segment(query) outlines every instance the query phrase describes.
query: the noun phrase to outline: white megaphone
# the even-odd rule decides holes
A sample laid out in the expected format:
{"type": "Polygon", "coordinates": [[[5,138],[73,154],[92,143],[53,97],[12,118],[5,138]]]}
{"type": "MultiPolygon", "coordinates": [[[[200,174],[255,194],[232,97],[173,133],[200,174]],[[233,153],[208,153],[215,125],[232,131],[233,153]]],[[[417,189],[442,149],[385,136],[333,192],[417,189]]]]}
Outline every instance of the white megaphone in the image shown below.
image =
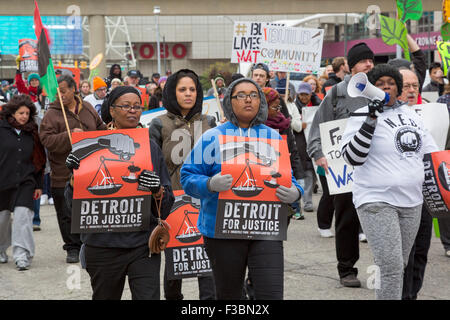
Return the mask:
{"type": "Polygon", "coordinates": [[[367,98],[371,100],[377,100],[384,101],[385,104],[387,104],[390,98],[389,94],[380,89],[373,85],[369,82],[367,76],[364,72],[360,72],[353,76],[352,77],[349,82],[347,92],[350,97],[357,97],[361,96],[367,98]]]}

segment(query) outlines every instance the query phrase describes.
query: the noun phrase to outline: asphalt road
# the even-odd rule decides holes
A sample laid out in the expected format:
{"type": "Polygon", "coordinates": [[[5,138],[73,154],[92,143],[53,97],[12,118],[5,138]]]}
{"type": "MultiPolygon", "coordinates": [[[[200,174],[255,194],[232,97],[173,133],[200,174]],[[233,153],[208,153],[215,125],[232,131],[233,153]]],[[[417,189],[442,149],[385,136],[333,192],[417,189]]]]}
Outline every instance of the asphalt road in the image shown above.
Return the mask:
{"type": "MultiPolygon", "coordinates": [[[[317,231],[316,212],[306,213],[306,220],[292,220],[288,230],[288,240],[284,242],[285,268],[284,280],[285,284],[284,299],[289,300],[371,300],[375,298],[372,288],[374,276],[372,256],[367,243],[360,243],[360,258],[356,265],[359,270],[359,278],[363,284],[361,288],[345,288],[340,285],[336,267],[335,243],[333,238],[324,239],[320,237],[317,231]]],[[[36,254],[30,269],[26,271],[17,271],[11,259],[12,251],[10,247],[7,252],[11,261],[6,264],[0,264],[0,300],[90,300],[92,292],[89,277],[86,271],[80,268],[80,264],[69,264],[65,262],[66,255],[62,248],[62,243],[53,206],[46,205],[41,207],[42,231],[34,232],[36,245],[36,254]]],[[[429,253],[424,284],[418,298],[422,300],[450,300],[450,259],[445,256],[440,239],[436,238],[433,231],[433,236],[429,253]]],[[[185,299],[198,300],[198,283],[196,278],[183,279],[183,292],[185,299]]],[[[131,295],[127,284],[122,299],[130,301],[131,295]]],[[[314,196],[314,204],[318,203],[320,193],[314,196]]],[[[163,297],[162,276],[161,271],[161,297],[163,297]]]]}

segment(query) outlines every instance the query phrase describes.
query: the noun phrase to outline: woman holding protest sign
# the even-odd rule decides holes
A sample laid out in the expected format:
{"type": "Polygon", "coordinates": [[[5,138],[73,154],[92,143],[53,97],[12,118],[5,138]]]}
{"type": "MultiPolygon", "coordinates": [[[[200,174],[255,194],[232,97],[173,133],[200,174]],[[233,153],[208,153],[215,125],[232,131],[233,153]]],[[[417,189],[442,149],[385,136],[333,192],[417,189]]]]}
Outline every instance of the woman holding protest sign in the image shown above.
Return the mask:
{"type": "MultiPolygon", "coordinates": [[[[256,299],[283,299],[283,246],[281,240],[264,240],[234,239],[216,234],[215,227],[220,221],[216,217],[223,214],[223,209],[218,209],[219,201],[219,193],[232,189],[233,177],[230,173],[222,175],[222,160],[229,155],[233,160],[234,150],[221,156],[221,138],[239,141],[243,139],[260,143],[262,138],[274,140],[280,140],[281,136],[274,130],[264,125],[268,114],[267,102],[261,89],[253,80],[242,78],[231,83],[226,92],[223,102],[224,114],[229,121],[204,133],[196,144],[183,165],[181,171],[181,183],[186,193],[201,200],[200,215],[198,219],[198,228],[204,237],[206,251],[211,262],[216,288],[216,299],[241,299],[245,273],[247,265],[252,276],[256,299]]],[[[292,178],[288,180],[289,186],[272,184],[276,191],[274,197],[284,204],[289,204],[299,200],[302,190],[292,174],[292,178]]],[[[261,149],[253,149],[254,145],[250,143],[244,143],[242,150],[238,148],[238,153],[250,150],[256,157],[269,161],[271,156],[264,152],[260,153],[261,149]]],[[[235,187],[236,192],[250,190],[245,187],[235,187]]],[[[240,145],[232,142],[229,146],[240,145]]],[[[287,214],[279,219],[287,219],[287,214]]],[[[274,177],[279,178],[274,171],[274,177]]],[[[252,205],[247,201],[245,205],[252,205]]]]}
{"type": "MultiPolygon", "coordinates": [[[[151,160],[153,171],[143,170],[138,179],[138,186],[152,192],[150,225],[147,231],[92,233],[82,233],[81,238],[84,249],[80,255],[90,276],[94,300],[114,299],[119,301],[123,292],[125,280],[127,275],[133,300],[155,300],[160,299],[160,250],[150,255],[149,240],[151,234],[158,224],[158,211],[162,220],[169,214],[174,198],[167,168],[163,159],[161,150],[155,141],[151,138],[150,145],[151,160]]],[[[121,86],[112,90],[107,102],[112,120],[107,126],[111,130],[142,128],[139,121],[143,108],[140,94],[135,88],[128,86],[121,86]]],[[[81,161],[72,151],[67,158],[66,165],[72,169],[78,169],[81,161]]],[[[118,148],[125,147],[128,143],[119,141],[114,152],[118,152],[118,148]]],[[[160,243],[160,248],[164,248],[166,244],[160,243]]],[[[123,135],[124,139],[130,137],[123,135]]]]}
{"type": "MultiPolygon", "coordinates": [[[[152,120],[149,128],[151,138],[161,147],[165,161],[168,168],[173,190],[183,190],[180,180],[180,171],[184,160],[193,147],[196,141],[205,131],[216,126],[215,118],[207,115],[202,115],[203,99],[203,91],[198,77],[196,73],[187,69],[182,69],[177,72],[169,76],[163,91],[162,96],[163,104],[167,110],[167,113],[152,120]],[[180,150],[180,153],[174,153],[173,150],[180,150]]],[[[164,286],[165,298],[168,300],[175,300],[184,299],[181,292],[182,280],[168,280],[167,273],[167,260],[164,275],[164,286]]],[[[215,298],[214,283],[212,277],[208,276],[198,276],[200,300],[210,300],[215,298]]]]}
{"type": "MultiPolygon", "coordinates": [[[[398,70],[388,64],[380,64],[368,73],[369,82],[374,85],[373,92],[378,88],[388,95],[383,101],[373,99],[369,105],[358,110],[349,118],[341,143],[343,156],[346,162],[354,166],[353,201],[373,255],[375,263],[379,268],[379,285],[375,291],[377,299],[401,299],[402,295],[403,271],[407,264],[409,255],[419,227],[423,200],[422,189],[424,178],[424,170],[423,155],[438,150],[431,135],[424,126],[422,118],[415,112],[397,99],[401,95],[403,84],[402,77],[398,70]]],[[[357,83],[355,87],[362,84],[357,83]]]]}

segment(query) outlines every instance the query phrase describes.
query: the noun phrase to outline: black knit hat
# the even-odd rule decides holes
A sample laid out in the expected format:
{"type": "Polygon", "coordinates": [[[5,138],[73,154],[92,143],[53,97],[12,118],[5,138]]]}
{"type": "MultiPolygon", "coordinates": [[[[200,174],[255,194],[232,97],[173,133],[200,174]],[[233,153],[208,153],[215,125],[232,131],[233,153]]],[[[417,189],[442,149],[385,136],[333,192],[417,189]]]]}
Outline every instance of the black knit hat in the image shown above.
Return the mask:
{"type": "Polygon", "coordinates": [[[350,71],[359,61],[366,59],[370,59],[374,60],[374,54],[372,50],[363,42],[362,42],[353,46],[348,52],[347,58],[350,71]]]}
{"type": "Polygon", "coordinates": [[[400,96],[402,93],[403,83],[403,79],[402,75],[398,70],[397,68],[391,65],[387,64],[380,64],[376,66],[372,69],[372,70],[368,72],[367,77],[371,84],[375,85],[376,81],[380,78],[384,76],[392,77],[395,81],[397,86],[398,92],[397,96],[400,96]]]}

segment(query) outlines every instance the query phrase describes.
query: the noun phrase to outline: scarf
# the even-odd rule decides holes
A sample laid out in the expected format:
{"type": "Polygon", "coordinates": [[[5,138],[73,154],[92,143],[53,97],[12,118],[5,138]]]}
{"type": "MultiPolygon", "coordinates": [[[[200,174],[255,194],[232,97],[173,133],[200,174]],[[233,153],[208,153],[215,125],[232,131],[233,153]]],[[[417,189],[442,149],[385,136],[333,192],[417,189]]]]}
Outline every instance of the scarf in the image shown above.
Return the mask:
{"type": "Polygon", "coordinates": [[[35,173],[37,173],[45,168],[46,162],[46,155],[45,150],[40,141],[38,133],[38,126],[34,121],[30,121],[23,125],[19,124],[13,116],[7,118],[8,122],[13,128],[27,132],[31,134],[33,138],[34,145],[32,154],[31,159],[33,164],[35,168],[35,173]]]}
{"type": "Polygon", "coordinates": [[[289,128],[291,121],[291,119],[290,118],[286,118],[281,112],[278,112],[277,116],[273,118],[268,118],[265,123],[268,126],[274,129],[278,129],[280,133],[281,132],[282,132],[288,128],[289,128]]]}

